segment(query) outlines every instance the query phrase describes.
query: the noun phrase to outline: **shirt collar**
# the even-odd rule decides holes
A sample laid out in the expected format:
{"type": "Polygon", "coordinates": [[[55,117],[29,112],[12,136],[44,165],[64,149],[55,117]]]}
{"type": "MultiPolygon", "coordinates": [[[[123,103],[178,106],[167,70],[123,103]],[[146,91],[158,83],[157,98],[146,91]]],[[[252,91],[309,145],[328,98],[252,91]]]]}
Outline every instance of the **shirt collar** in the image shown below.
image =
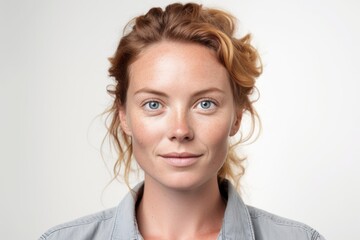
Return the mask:
{"type": "Polygon", "coordinates": [[[247,207],[242,200],[239,194],[232,184],[229,181],[225,180],[220,184],[220,188],[223,197],[227,198],[227,203],[223,223],[218,239],[219,240],[255,240],[254,232],[252,224],[250,215],[248,211],[247,207]]]}
{"type": "Polygon", "coordinates": [[[135,207],[138,196],[138,193],[142,192],[144,183],[140,183],[127,194],[117,207],[112,235],[111,240],[142,240],[141,234],[139,232],[136,219],[136,215],[135,207]]]}
{"type": "MultiPolygon", "coordinates": [[[[223,224],[218,237],[218,240],[255,240],[251,219],[247,208],[235,188],[229,181],[225,180],[220,185],[220,189],[223,196],[227,200],[227,204],[224,217],[223,224]]],[[[143,240],[139,232],[137,225],[135,213],[135,207],[139,192],[140,194],[143,190],[144,183],[142,182],[129,192],[117,207],[112,236],[111,240],[143,240]]]]}

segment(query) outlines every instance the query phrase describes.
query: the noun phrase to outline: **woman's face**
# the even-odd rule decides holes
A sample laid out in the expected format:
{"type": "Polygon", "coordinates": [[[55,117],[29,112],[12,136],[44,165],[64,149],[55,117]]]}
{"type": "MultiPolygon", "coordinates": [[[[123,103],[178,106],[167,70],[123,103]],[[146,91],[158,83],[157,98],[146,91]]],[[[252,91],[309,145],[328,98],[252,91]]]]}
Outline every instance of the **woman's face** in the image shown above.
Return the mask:
{"type": "Polygon", "coordinates": [[[237,132],[240,122],[240,116],[234,105],[232,93],[226,69],[218,61],[214,51],[200,45],[189,43],[180,43],[164,41],[148,47],[130,67],[130,80],[126,105],[120,109],[121,125],[126,134],[132,137],[133,152],[136,160],[145,173],[145,181],[153,181],[167,187],[178,189],[193,189],[202,185],[217,177],[217,173],[225,161],[228,149],[228,138],[237,132]]]}

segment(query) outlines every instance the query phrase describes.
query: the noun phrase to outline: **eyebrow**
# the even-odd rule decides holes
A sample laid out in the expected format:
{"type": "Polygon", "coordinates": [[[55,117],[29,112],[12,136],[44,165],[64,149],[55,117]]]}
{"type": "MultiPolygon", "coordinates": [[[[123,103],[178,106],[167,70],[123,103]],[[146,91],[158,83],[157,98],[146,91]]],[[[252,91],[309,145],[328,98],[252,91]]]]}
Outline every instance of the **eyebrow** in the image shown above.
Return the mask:
{"type": "Polygon", "coordinates": [[[165,93],[154,89],[148,88],[143,88],[139,90],[134,93],[134,95],[141,94],[141,93],[145,93],[157,95],[165,97],[167,97],[169,96],[165,93]]]}
{"type": "MultiPolygon", "coordinates": [[[[145,88],[140,89],[134,93],[134,95],[141,94],[141,93],[145,93],[152,94],[165,97],[169,97],[168,96],[166,93],[153,89],[145,87],[145,88]]],[[[224,94],[226,93],[224,91],[220,89],[215,87],[210,87],[212,88],[204,89],[194,93],[193,96],[194,97],[208,93],[213,92],[218,92],[224,94]]]]}

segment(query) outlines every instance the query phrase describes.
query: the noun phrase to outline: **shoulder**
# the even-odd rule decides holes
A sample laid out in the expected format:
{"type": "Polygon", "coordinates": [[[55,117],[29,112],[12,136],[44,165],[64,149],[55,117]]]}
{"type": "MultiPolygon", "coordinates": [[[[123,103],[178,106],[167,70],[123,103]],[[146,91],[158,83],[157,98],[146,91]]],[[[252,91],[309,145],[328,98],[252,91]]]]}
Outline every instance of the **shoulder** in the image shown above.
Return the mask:
{"type": "Polygon", "coordinates": [[[77,219],[67,223],[61,224],[50,229],[39,238],[39,240],[56,240],[75,239],[79,240],[86,239],[108,239],[111,235],[116,212],[116,208],[112,208],[100,212],[77,219]]]}
{"type": "Polygon", "coordinates": [[[251,206],[247,206],[250,215],[254,230],[256,240],[275,239],[279,240],[284,239],[309,240],[325,240],[317,231],[305,224],[296,221],[281,217],[276,215],[257,208],[251,206]]]}

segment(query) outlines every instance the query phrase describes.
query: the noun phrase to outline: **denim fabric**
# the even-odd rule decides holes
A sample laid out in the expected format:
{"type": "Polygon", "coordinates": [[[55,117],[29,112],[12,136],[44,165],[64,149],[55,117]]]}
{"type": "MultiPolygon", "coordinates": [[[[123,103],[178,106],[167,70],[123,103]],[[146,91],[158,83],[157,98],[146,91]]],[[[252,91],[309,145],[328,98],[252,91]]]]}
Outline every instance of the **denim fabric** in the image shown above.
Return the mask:
{"type": "MultiPolygon", "coordinates": [[[[223,197],[227,200],[227,204],[222,227],[218,236],[218,240],[325,240],[318,232],[306,225],[295,221],[283,218],[253,207],[245,205],[237,192],[229,182],[223,182],[220,187],[223,197]]],[[[129,192],[127,195],[117,207],[103,211],[99,213],[84,217],[74,221],[57,226],[49,230],[38,239],[41,240],[137,240],[143,240],[137,226],[135,215],[135,206],[137,193],[142,190],[144,184],[140,184],[134,188],[134,192],[129,192]]]]}

